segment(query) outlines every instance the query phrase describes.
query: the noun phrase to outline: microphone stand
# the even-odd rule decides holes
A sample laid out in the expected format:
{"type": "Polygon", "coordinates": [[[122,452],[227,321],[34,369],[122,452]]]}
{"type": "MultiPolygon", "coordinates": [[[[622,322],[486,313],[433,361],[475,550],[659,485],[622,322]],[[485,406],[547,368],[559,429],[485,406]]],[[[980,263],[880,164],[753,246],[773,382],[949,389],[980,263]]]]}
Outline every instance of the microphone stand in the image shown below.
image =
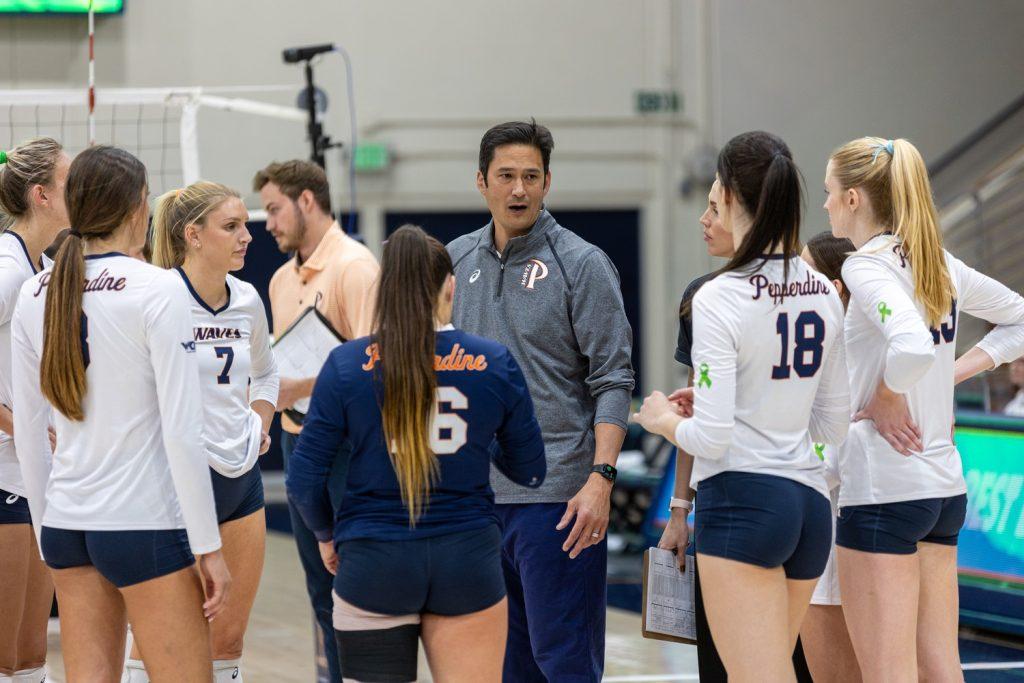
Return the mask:
{"type": "Polygon", "coordinates": [[[342,143],[332,143],[330,137],[323,133],[323,127],[318,119],[316,109],[316,92],[313,77],[312,58],[304,60],[304,70],[306,85],[306,106],[308,113],[307,133],[311,146],[311,153],[310,160],[317,164],[322,168],[325,168],[325,151],[332,147],[340,147],[342,143]]]}

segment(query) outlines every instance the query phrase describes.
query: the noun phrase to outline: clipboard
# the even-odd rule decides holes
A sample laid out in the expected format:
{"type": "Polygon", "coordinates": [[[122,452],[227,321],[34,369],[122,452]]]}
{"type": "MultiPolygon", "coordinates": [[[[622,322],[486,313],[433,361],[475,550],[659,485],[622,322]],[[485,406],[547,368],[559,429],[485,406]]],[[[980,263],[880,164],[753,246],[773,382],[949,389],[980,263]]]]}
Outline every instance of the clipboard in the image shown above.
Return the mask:
{"type": "Polygon", "coordinates": [[[644,552],[643,561],[641,632],[644,638],[696,645],[696,624],[694,570],[694,557],[686,554],[686,571],[680,573],[675,555],[670,551],[657,548],[650,548],[644,552]]]}
{"type": "MultiPolygon", "coordinates": [[[[319,295],[314,304],[305,309],[274,341],[272,347],[280,376],[298,378],[317,376],[330,353],[334,348],[348,341],[333,326],[330,322],[316,307],[320,299],[319,295]]],[[[282,412],[299,425],[303,423],[309,403],[309,397],[296,402],[294,406],[282,412]]]]}

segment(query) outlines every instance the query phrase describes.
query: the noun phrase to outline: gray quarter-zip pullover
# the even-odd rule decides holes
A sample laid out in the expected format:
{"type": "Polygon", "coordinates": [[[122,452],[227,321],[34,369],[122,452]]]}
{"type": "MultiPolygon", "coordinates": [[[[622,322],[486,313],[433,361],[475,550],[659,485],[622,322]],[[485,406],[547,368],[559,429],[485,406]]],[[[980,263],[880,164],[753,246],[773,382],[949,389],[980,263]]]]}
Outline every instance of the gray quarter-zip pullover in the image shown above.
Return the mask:
{"type": "Polygon", "coordinates": [[[496,250],[493,239],[493,222],[450,243],[447,247],[454,263],[456,283],[453,322],[458,328],[502,342],[510,349],[525,374],[545,443],[548,473],[544,484],[536,490],[516,485],[492,468],[491,483],[498,503],[565,502],[577,493],[589,476],[595,452],[594,425],[605,422],[626,428],[634,377],[631,362],[632,332],[624,311],[617,270],[603,251],[557,223],[547,210],[542,210],[530,233],[509,240],[501,254],[496,250]]]}

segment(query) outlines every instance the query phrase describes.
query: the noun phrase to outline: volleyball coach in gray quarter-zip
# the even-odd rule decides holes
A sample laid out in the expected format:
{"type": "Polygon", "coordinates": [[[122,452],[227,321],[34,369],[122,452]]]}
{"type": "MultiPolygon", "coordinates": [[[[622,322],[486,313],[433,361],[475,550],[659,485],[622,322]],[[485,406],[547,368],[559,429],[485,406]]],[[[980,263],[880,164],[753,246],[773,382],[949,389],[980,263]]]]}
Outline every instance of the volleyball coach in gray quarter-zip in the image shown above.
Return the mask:
{"type": "Polygon", "coordinates": [[[558,224],[542,205],[551,185],[550,158],[554,143],[549,129],[530,120],[493,125],[481,139],[476,184],[493,218],[487,225],[448,244],[455,272],[453,322],[465,331],[500,341],[509,348],[525,374],[546,450],[547,478],[536,490],[517,486],[492,468],[495,510],[503,528],[501,562],[507,593],[507,635],[501,679],[508,683],[599,683],[603,678],[607,581],[607,529],[616,462],[624,436],[634,378],[630,360],[632,336],[624,311],[617,271],[604,252],[558,224]]]}
{"type": "Polygon", "coordinates": [[[626,427],[634,380],[631,362],[632,332],[624,311],[617,270],[603,251],[561,226],[548,211],[543,209],[530,232],[509,240],[500,254],[495,248],[492,223],[447,245],[455,267],[456,284],[453,321],[458,328],[499,341],[508,346],[524,371],[542,430],[547,454],[548,476],[538,490],[519,486],[492,469],[492,481],[497,503],[565,502],[575,495],[587,480],[594,462],[594,424],[605,423],[626,427]]]}

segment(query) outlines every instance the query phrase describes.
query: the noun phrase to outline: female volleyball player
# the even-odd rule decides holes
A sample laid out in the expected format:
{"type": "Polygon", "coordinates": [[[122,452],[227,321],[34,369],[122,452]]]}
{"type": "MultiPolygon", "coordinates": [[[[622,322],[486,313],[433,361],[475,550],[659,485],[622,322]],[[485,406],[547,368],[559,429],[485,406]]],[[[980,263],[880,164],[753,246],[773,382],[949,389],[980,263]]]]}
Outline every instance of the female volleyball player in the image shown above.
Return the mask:
{"type": "MultiPolygon", "coordinates": [[[[685,569],[685,556],[689,543],[689,527],[687,519],[696,492],[689,487],[694,457],[682,451],[677,451],[674,493],[670,502],[670,518],[657,547],[675,551],[681,569],[685,569]]],[[[695,562],[694,571],[698,672],[701,680],[710,683],[724,683],[729,677],[714,642],[704,606],[699,569],[695,562]]],[[[694,279],[684,291],[680,306],[679,329],[675,359],[687,368],[688,386],[693,386],[693,363],[691,355],[693,346],[692,299],[701,286],[719,274],[714,271],[694,279]]],[[[699,219],[708,254],[715,257],[730,259],[736,254],[732,234],[725,228],[718,205],[712,198],[713,188],[708,200],[708,207],[699,219]]],[[[798,683],[812,680],[799,638],[792,656],[798,683]]],[[[670,401],[679,396],[675,393],[669,396],[670,401]]]]}
{"type": "Polygon", "coordinates": [[[0,679],[28,683],[37,683],[45,678],[47,624],[53,597],[53,588],[49,573],[40,558],[32,528],[26,494],[12,437],[13,432],[11,361],[11,321],[22,284],[50,262],[42,253],[68,221],[64,200],[64,185],[70,161],[58,142],[50,138],[38,138],[27,142],[0,156],[0,211],[14,221],[0,236],[0,431],[0,562],[0,679]]]}
{"type": "MultiPolygon", "coordinates": [[[[841,601],[834,541],[826,567],[816,586],[801,628],[800,636],[807,663],[815,683],[856,683],[862,679],[844,618],[841,601]]],[[[801,255],[809,266],[827,277],[838,291],[845,308],[849,302],[849,293],[842,280],[842,264],[855,247],[847,238],[837,238],[827,231],[816,235],[807,242],[801,255]]],[[[828,485],[834,519],[837,510],[839,489],[839,449],[844,447],[828,444],[815,444],[816,451],[824,463],[825,478],[828,485]]]]}
{"type": "Polygon", "coordinates": [[[869,680],[960,679],[956,545],[967,507],[961,461],[951,435],[954,381],[1009,361],[1024,352],[1024,299],[997,282],[973,270],[944,251],[925,165],[917,149],[909,141],[859,138],[834,151],[825,173],[826,209],[835,235],[848,237],[858,249],[843,265],[843,276],[851,295],[845,333],[853,407],[859,411],[840,459],[841,481],[836,539],[842,595],[858,597],[844,604],[845,616],[863,674],[869,680]],[[954,365],[958,316],[965,311],[999,326],[954,365]]]}
{"type": "Polygon", "coordinates": [[[123,150],[99,145],[81,152],[69,166],[65,196],[72,232],[59,251],[52,269],[28,280],[22,287],[12,325],[15,442],[34,524],[44,559],[51,570],[60,605],[62,648],[69,681],[118,680],[124,656],[126,614],[153,681],[210,681],[211,666],[207,622],[223,610],[230,578],[222,556],[206,453],[202,447],[202,405],[187,291],[180,277],[123,254],[144,242],[147,224],[146,173],[142,163],[123,150]],[[51,458],[46,429],[53,405],[57,447],[51,458]],[[205,585],[194,567],[197,554],[205,585]]]}
{"type": "Polygon", "coordinates": [[[483,682],[500,681],[507,633],[507,612],[500,554],[501,540],[489,482],[491,461],[516,484],[539,487],[546,473],[543,444],[524,377],[509,351],[498,343],[455,330],[450,324],[454,282],[451,258],[441,244],[418,228],[406,225],[384,243],[374,335],[344,344],[331,354],[318,379],[287,479],[288,494],[319,541],[326,567],[336,575],[334,620],[343,677],[360,681],[415,681],[418,637],[422,637],[434,680],[483,682]],[[346,438],[352,445],[346,492],[335,521],[326,488],[329,470],[346,438]]]}
{"type": "MultiPolygon", "coordinates": [[[[224,556],[232,577],[232,601],[210,628],[214,683],[243,681],[240,666],[244,636],[264,564],[265,528],[263,484],[257,458],[269,448],[269,429],[277,401],[278,379],[269,340],[265,309],[254,287],[228,273],[242,268],[251,237],[245,225],[248,214],[237,192],[220,184],[203,181],[167,193],[158,200],[153,221],[155,266],[174,268],[188,287],[204,412],[203,435],[208,456],[224,556]]],[[[122,681],[136,683],[149,679],[134,647],[122,681]]]]}
{"type": "Polygon", "coordinates": [[[791,680],[795,677],[791,656],[815,582],[827,562],[831,527],[827,488],[810,439],[840,444],[849,425],[849,405],[845,365],[842,360],[842,305],[831,283],[807,267],[797,254],[801,197],[799,173],[784,142],[770,133],[752,132],[732,138],[718,158],[718,182],[712,196],[737,250],[718,276],[703,286],[693,299],[693,363],[697,372],[692,419],[682,419],[660,391],[649,396],[635,419],[648,430],[666,436],[695,458],[693,481],[697,483],[696,548],[706,609],[714,638],[731,680],[791,680]]]}

